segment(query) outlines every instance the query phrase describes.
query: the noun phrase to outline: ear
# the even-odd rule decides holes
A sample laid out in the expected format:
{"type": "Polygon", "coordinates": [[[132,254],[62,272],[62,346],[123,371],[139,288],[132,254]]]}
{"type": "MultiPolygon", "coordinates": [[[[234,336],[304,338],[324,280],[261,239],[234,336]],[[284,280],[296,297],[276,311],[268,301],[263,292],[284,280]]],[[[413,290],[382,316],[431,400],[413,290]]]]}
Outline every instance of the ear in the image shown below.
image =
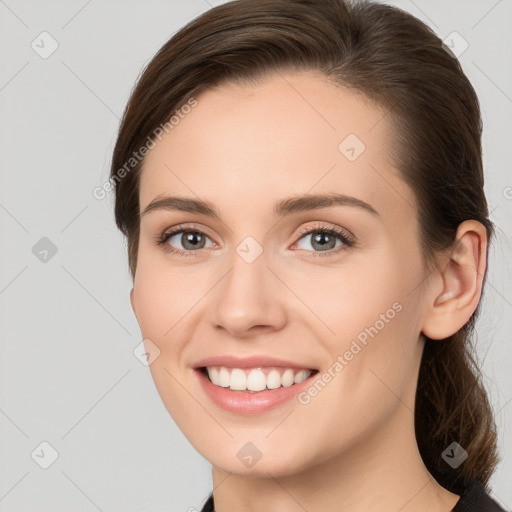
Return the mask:
{"type": "Polygon", "coordinates": [[[477,307],[481,296],[482,287],[487,261],[487,233],[485,227],[480,222],[469,220],[460,224],[457,230],[455,241],[448,261],[441,265],[442,290],[437,289],[432,291],[422,329],[422,333],[432,339],[444,339],[458,331],[469,319],[477,307]]]}

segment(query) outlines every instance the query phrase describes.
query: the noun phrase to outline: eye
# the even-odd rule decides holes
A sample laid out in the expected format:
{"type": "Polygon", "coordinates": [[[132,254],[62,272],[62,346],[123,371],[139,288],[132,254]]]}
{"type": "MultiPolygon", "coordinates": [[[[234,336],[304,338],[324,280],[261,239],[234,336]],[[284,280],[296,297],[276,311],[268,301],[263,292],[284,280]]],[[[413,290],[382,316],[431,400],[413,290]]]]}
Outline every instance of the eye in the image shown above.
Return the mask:
{"type": "MultiPolygon", "coordinates": [[[[347,249],[355,245],[355,240],[353,236],[341,228],[333,227],[327,227],[323,225],[315,225],[303,229],[298,233],[299,239],[294,245],[302,244],[309,236],[314,235],[309,241],[302,245],[311,244],[316,254],[312,257],[320,257],[331,256],[347,249]],[[341,242],[336,246],[337,241],[341,242]]],[[[156,244],[166,252],[170,253],[174,253],[180,256],[193,256],[198,254],[200,250],[207,247],[207,240],[211,240],[209,236],[193,225],[188,226],[180,226],[164,233],[156,239],[156,244]],[[173,244],[181,244],[182,248],[175,248],[173,244]]],[[[305,246],[297,248],[308,250],[305,246]]],[[[213,241],[210,247],[217,245],[213,241]]]]}
{"type": "Polygon", "coordinates": [[[191,256],[196,255],[199,250],[205,248],[206,242],[209,237],[202,231],[192,226],[180,226],[180,227],[167,232],[166,232],[158,238],[156,242],[165,252],[174,253],[185,256],[191,256]],[[182,244],[183,249],[173,247],[172,243],[177,243],[182,244]]]}
{"type": "Polygon", "coordinates": [[[303,246],[297,248],[308,250],[308,246],[318,249],[313,252],[326,253],[324,254],[316,254],[312,257],[320,257],[331,256],[347,249],[355,245],[355,238],[347,232],[337,227],[328,228],[321,225],[311,227],[310,226],[302,230],[299,234],[300,238],[295,244],[297,246],[303,242],[303,246]],[[335,244],[339,241],[342,242],[337,245],[335,244]]]}

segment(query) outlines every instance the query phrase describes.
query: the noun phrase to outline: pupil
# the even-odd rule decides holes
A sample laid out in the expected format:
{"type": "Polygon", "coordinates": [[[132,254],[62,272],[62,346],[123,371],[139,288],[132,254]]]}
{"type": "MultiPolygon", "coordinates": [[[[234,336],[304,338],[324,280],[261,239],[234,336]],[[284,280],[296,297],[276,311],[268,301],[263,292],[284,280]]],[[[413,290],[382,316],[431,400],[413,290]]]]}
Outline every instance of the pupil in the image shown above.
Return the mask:
{"type": "Polygon", "coordinates": [[[198,241],[194,239],[199,238],[201,238],[200,237],[199,233],[195,232],[185,232],[183,236],[185,237],[185,240],[184,247],[188,246],[186,244],[190,243],[192,246],[192,248],[196,248],[198,243],[198,241]]]}
{"type": "Polygon", "coordinates": [[[325,246],[335,241],[334,237],[332,237],[327,233],[318,233],[317,235],[313,237],[313,238],[314,243],[319,243],[320,247],[325,249],[325,246]],[[323,243],[321,238],[325,238],[326,239],[323,243]]]}

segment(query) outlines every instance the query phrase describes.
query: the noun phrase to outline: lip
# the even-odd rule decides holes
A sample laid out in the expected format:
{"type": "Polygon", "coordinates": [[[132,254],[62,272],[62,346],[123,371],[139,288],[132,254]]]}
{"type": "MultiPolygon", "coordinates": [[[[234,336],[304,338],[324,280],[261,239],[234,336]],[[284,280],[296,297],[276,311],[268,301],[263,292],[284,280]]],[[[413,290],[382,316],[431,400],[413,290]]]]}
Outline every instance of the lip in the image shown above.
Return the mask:
{"type": "MultiPolygon", "coordinates": [[[[248,416],[260,414],[275,409],[289,401],[310,386],[319,373],[317,370],[305,380],[300,383],[292,385],[288,387],[281,387],[276,389],[254,392],[232,390],[215,385],[208,378],[201,368],[195,368],[194,372],[197,376],[204,391],[214,404],[227,411],[238,414],[248,416]]],[[[213,363],[206,366],[213,366],[213,363]]]]}
{"type": "Polygon", "coordinates": [[[192,366],[196,369],[209,366],[224,366],[228,368],[254,368],[276,366],[290,368],[299,370],[302,369],[307,369],[316,370],[318,369],[308,366],[302,365],[302,364],[273,357],[267,356],[236,357],[229,355],[215,355],[217,356],[208,357],[197,362],[192,366]]]}

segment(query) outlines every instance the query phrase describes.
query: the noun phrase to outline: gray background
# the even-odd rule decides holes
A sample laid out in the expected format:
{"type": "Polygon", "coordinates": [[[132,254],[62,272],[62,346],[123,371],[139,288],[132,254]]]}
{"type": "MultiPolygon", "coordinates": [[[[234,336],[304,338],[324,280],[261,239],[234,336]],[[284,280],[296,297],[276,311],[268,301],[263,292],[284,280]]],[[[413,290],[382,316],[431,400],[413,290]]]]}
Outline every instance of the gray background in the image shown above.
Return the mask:
{"type": "MultiPolygon", "coordinates": [[[[180,26],[219,2],[201,0],[101,1],[96,0],[44,1],[0,0],[0,142],[0,217],[2,256],[0,271],[0,511],[62,512],[75,511],[183,511],[200,509],[211,488],[210,465],[191,446],[164,409],[147,368],[132,353],[142,338],[129,304],[130,280],[124,241],[113,222],[113,194],[100,201],[93,197],[92,190],[106,181],[118,123],[132,87],[143,66],[180,26]],[[42,58],[30,45],[44,30],[50,33],[60,46],[50,57],[42,58]],[[44,440],[58,452],[58,458],[47,470],[40,467],[52,455],[44,440]],[[36,254],[47,246],[46,236],[57,249],[56,254],[36,254]]],[[[512,174],[510,161],[512,113],[512,0],[404,1],[388,3],[402,7],[430,25],[443,39],[456,30],[470,45],[458,58],[480,97],[484,126],[484,151],[487,194],[498,234],[491,252],[489,280],[478,328],[479,350],[486,382],[496,411],[502,462],[492,481],[494,497],[508,509],[512,508],[512,395],[510,332],[512,327],[511,257],[512,223],[512,174]]]]}

